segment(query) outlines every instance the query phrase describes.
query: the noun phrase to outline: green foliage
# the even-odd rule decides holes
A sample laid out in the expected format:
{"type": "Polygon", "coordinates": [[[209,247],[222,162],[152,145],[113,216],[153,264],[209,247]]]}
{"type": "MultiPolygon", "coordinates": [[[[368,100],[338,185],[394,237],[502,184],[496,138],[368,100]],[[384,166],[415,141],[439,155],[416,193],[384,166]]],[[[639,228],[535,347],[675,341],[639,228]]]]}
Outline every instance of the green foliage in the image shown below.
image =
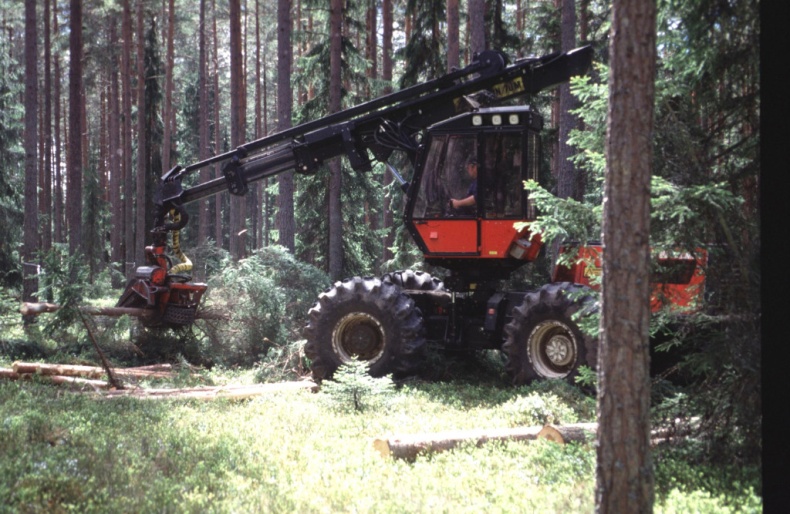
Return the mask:
{"type": "Polygon", "coordinates": [[[581,387],[597,390],[598,378],[597,371],[592,369],[588,366],[579,366],[578,374],[575,378],[575,382],[581,387]]]}
{"type": "MultiPolygon", "coordinates": [[[[539,212],[537,219],[529,224],[531,237],[540,232],[543,241],[553,241],[557,239],[561,241],[575,241],[584,242],[597,239],[600,234],[600,223],[602,212],[602,206],[579,202],[571,198],[562,199],[549,192],[532,179],[524,182],[525,189],[529,190],[529,199],[535,202],[539,212]]],[[[521,228],[522,224],[517,222],[516,229],[521,228]]]]}
{"type": "Polygon", "coordinates": [[[655,453],[655,467],[657,504],[664,507],[663,512],[763,512],[759,495],[761,481],[757,469],[729,464],[724,464],[713,467],[699,461],[705,459],[701,453],[702,447],[693,441],[662,449],[655,453]]]}
{"type": "Polygon", "coordinates": [[[349,362],[345,363],[336,370],[332,380],[324,381],[321,386],[321,395],[329,406],[339,411],[359,413],[386,407],[392,400],[395,390],[395,386],[391,375],[380,377],[372,377],[369,373],[369,367],[367,363],[354,358],[349,362]]]}
{"type": "Polygon", "coordinates": [[[550,393],[546,394],[533,393],[520,396],[501,406],[502,410],[511,426],[533,426],[549,424],[566,424],[578,422],[577,414],[565,404],[556,396],[550,393]]]}
{"type": "MultiPolygon", "coordinates": [[[[381,458],[371,447],[371,439],[395,435],[479,428],[508,427],[508,405],[516,405],[518,396],[541,397],[537,389],[504,389],[483,385],[432,384],[407,386],[393,392],[388,409],[367,410],[361,415],[352,409],[328,410],[321,396],[304,391],[276,393],[245,402],[158,401],[126,399],[97,401],[93,395],[65,394],[59,389],[45,384],[1,382],[0,391],[0,503],[9,511],[49,512],[54,504],[64,511],[93,512],[365,512],[385,513],[424,512],[590,512],[594,509],[595,453],[593,445],[559,445],[544,441],[493,443],[478,447],[471,443],[447,452],[418,457],[413,463],[381,458]]],[[[692,453],[674,452],[656,458],[657,512],[752,512],[759,503],[756,468],[724,471],[697,467],[692,453]]],[[[569,390],[557,388],[547,394],[558,408],[573,409],[562,399],[569,390]]],[[[577,411],[581,422],[594,419],[577,411]]]]}
{"type": "Polygon", "coordinates": [[[210,293],[206,300],[206,309],[226,313],[231,319],[223,323],[197,322],[203,333],[199,344],[205,360],[214,364],[251,366],[257,362],[266,360],[272,348],[277,348],[276,354],[290,359],[299,353],[294,350],[306,318],[307,312],[320,291],[329,285],[329,279],[324,273],[314,267],[297,260],[282,247],[266,247],[237,262],[226,261],[217,274],[209,279],[210,293]]]}
{"type": "Polygon", "coordinates": [[[4,36],[0,41],[0,224],[3,228],[0,232],[0,286],[20,287],[22,280],[17,244],[22,238],[21,227],[23,226],[22,185],[24,154],[21,144],[23,127],[21,122],[24,118],[21,103],[17,100],[21,94],[23,82],[21,81],[18,64],[10,58],[10,49],[11,41],[4,36]]]}
{"type": "Polygon", "coordinates": [[[52,250],[41,257],[43,271],[39,277],[39,298],[51,298],[54,303],[62,307],[55,313],[47,327],[47,332],[54,333],[79,321],[79,314],[78,309],[82,302],[90,285],[88,280],[89,270],[84,261],[84,256],[80,254],[69,255],[68,246],[64,244],[54,244],[52,250]]]}
{"type": "Polygon", "coordinates": [[[396,57],[404,60],[404,72],[400,80],[400,87],[404,88],[415,85],[426,80],[434,79],[446,73],[446,43],[441,32],[437,30],[441,22],[446,19],[445,2],[438,0],[423,1],[409,0],[406,6],[406,12],[413,16],[414,24],[411,32],[411,36],[403,48],[396,52],[396,57]]]}

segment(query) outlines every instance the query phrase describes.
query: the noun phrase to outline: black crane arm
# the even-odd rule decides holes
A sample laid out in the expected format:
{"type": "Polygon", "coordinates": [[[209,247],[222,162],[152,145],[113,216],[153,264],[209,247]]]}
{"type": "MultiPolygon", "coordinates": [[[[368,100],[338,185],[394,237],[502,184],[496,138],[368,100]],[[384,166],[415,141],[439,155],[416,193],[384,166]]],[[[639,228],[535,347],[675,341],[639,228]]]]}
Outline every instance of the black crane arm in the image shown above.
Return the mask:
{"type": "Polygon", "coordinates": [[[345,154],[355,170],[364,171],[371,168],[368,149],[378,161],[385,161],[396,147],[412,152],[416,146],[413,139],[415,134],[433,124],[476,106],[475,95],[486,94],[484,100],[490,105],[502,103],[513,98],[533,94],[586,72],[591,66],[593,51],[589,45],[563,53],[554,53],[542,57],[524,59],[507,66],[507,57],[502,52],[491,50],[481,52],[469,66],[435,79],[242,145],[234,150],[185,167],[176,166],[162,176],[156,198],[157,210],[155,234],[181,229],[188,221],[182,205],[226,190],[235,195],[246,194],[249,183],[292,170],[304,173],[313,173],[324,160],[345,154]],[[182,178],[196,170],[223,162],[223,176],[186,189],[182,187],[182,178]],[[182,214],[178,223],[165,223],[166,214],[175,209],[182,214]]]}

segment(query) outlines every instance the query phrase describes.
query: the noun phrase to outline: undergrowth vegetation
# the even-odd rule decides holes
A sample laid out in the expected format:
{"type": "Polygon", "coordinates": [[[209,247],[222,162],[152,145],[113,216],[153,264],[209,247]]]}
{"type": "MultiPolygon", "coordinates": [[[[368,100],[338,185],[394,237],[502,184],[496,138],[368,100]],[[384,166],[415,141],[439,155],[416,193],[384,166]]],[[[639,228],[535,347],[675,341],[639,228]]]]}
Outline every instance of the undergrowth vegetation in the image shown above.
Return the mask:
{"type": "MultiPolygon", "coordinates": [[[[490,385],[415,384],[387,390],[387,401],[358,410],[344,391],[277,393],[243,402],[158,401],[131,399],[99,399],[90,394],[64,393],[44,383],[0,383],[0,512],[300,512],[415,513],[432,512],[593,512],[595,457],[593,445],[560,445],[542,441],[465,445],[448,452],[419,456],[414,463],[382,458],[372,447],[373,438],[434,431],[495,428],[591,420],[590,399],[566,384],[554,382],[519,388],[502,388],[490,385]],[[326,397],[335,395],[335,403],[328,407],[326,397]]],[[[657,512],[760,512],[756,474],[743,469],[723,471],[691,465],[681,455],[664,452],[657,456],[657,512]]],[[[211,375],[212,380],[222,382],[224,377],[211,375]]]]}

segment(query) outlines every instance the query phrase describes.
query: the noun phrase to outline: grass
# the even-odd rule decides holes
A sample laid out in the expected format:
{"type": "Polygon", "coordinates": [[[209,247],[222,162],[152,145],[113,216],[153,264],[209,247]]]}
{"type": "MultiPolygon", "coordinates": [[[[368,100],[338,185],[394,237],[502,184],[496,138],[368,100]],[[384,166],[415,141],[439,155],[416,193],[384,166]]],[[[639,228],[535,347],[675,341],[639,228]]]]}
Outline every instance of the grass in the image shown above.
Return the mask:
{"type": "MultiPolygon", "coordinates": [[[[129,399],[104,400],[43,384],[0,382],[0,512],[164,512],[369,513],[590,512],[594,511],[595,453],[592,447],[543,442],[490,444],[480,448],[465,446],[449,452],[420,457],[414,463],[384,459],[372,449],[374,437],[445,430],[539,424],[549,418],[555,422],[589,421],[590,402],[563,385],[539,385],[514,389],[488,385],[440,384],[413,384],[391,392],[386,404],[363,412],[328,406],[323,395],[302,391],[275,394],[242,402],[157,401],[129,399]]],[[[760,512],[760,499],[744,482],[723,484],[713,475],[686,482],[679,474],[699,472],[671,461],[656,474],[663,481],[655,512],[760,512]]],[[[250,377],[238,372],[231,381],[245,381],[250,377]]],[[[215,375],[212,380],[218,384],[229,380],[215,375]]]]}

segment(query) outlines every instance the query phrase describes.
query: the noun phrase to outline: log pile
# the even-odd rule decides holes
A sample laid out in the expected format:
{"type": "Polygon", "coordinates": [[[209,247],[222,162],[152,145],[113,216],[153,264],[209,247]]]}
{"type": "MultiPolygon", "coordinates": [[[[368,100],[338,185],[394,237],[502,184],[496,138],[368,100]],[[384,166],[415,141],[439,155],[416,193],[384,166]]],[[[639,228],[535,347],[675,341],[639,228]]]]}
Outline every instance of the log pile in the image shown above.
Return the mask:
{"type": "MultiPolygon", "coordinates": [[[[100,367],[77,365],[13,362],[12,368],[0,368],[0,378],[12,380],[29,380],[34,376],[51,383],[69,385],[94,389],[110,389],[110,383],[106,380],[98,380],[106,376],[105,370],[100,367]]],[[[160,364],[156,365],[131,368],[113,369],[115,375],[120,378],[134,379],[153,378],[172,378],[176,376],[170,364],[160,364]]]]}
{"type": "MultiPolygon", "coordinates": [[[[107,379],[101,380],[106,374],[104,368],[91,366],[56,364],[15,362],[10,369],[0,367],[0,379],[15,380],[30,380],[35,376],[40,380],[55,384],[70,386],[78,389],[101,393],[104,398],[132,397],[150,399],[191,399],[206,400],[227,399],[240,400],[277,392],[284,392],[308,389],[314,391],[318,390],[318,385],[311,381],[301,381],[246,385],[209,386],[186,388],[156,388],[146,389],[138,387],[119,389],[113,389],[107,379]]],[[[118,377],[127,379],[158,378],[172,378],[176,375],[169,363],[149,366],[113,369],[114,374],[118,377]]]]}

